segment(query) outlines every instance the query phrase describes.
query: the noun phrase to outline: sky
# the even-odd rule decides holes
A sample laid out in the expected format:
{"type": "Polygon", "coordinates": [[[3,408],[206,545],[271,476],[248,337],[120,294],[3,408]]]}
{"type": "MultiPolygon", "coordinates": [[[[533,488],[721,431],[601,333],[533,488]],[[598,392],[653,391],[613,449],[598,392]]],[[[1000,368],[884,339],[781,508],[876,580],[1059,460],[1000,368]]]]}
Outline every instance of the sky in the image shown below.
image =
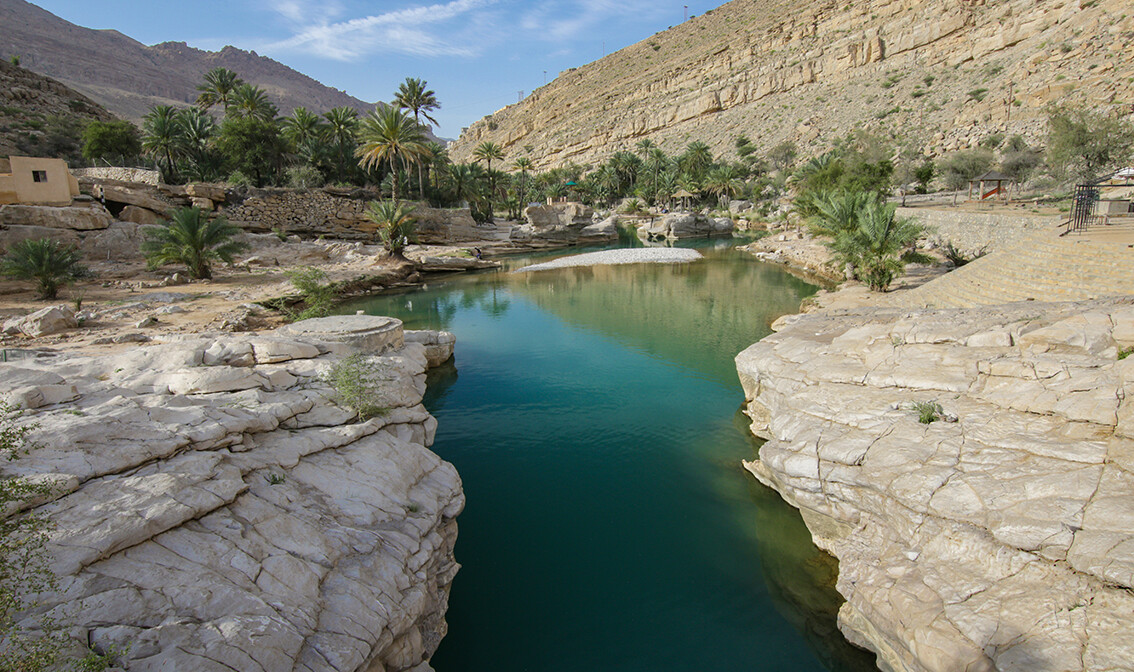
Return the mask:
{"type": "Polygon", "coordinates": [[[724,0],[269,0],[199,0],[193,3],[114,0],[37,0],[33,3],[66,20],[88,28],[116,30],[146,44],[181,40],[196,48],[214,50],[230,45],[268,56],[324,83],[368,102],[391,99],[405,77],[425,79],[442,106],[433,115],[438,122],[435,134],[453,139],[470,123],[516,101],[571,67],[581,66],[682,22],[686,15],[697,15],[722,4],[724,0]]]}

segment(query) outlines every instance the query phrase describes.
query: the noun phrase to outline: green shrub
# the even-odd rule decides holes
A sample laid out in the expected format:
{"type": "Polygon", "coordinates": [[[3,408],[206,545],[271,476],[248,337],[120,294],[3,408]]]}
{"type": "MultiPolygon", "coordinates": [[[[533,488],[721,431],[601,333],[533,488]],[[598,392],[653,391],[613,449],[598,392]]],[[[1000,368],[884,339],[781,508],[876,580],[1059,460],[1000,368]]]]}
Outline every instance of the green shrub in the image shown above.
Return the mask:
{"type": "Polygon", "coordinates": [[[942,419],[943,411],[941,405],[935,402],[913,402],[911,405],[912,410],[918,415],[918,422],[925,424],[930,424],[938,420],[942,419]]]}
{"type": "Polygon", "coordinates": [[[337,297],[337,293],[331,284],[327,284],[327,276],[323,270],[312,267],[288,271],[286,274],[290,282],[301,294],[304,307],[302,311],[295,313],[285,311],[293,321],[328,316],[333,308],[337,297]]]}
{"type": "Polygon", "coordinates": [[[363,421],[386,413],[389,409],[379,406],[373,402],[378,390],[371,380],[368,360],[360,354],[354,354],[343,359],[330,368],[323,380],[333,388],[337,404],[354,412],[357,421],[363,421]]]}
{"type": "Polygon", "coordinates": [[[988,92],[988,88],[978,88],[973,90],[969,91],[967,95],[971,98],[979,102],[983,100],[986,96],[988,92]]]}
{"type": "Polygon", "coordinates": [[[170,219],[161,227],[149,230],[141,248],[151,269],[170,263],[184,263],[190,275],[197,279],[212,278],[211,262],[217,259],[231,264],[235,255],[246,248],[245,244],[231,239],[242,231],[221,217],[210,220],[207,213],[195,207],[173,209],[170,219]]]}
{"type": "Polygon", "coordinates": [[[297,189],[307,189],[321,187],[325,184],[325,179],[321,172],[313,166],[307,165],[300,165],[288,168],[286,174],[287,186],[297,189]]]}
{"type": "Polygon", "coordinates": [[[41,299],[51,300],[56,298],[59,287],[69,283],[87,274],[87,270],[79,264],[79,255],[75,246],[65,246],[52,239],[44,238],[23,240],[11,246],[7,254],[0,262],[0,273],[17,279],[34,280],[41,299]]]}
{"type": "MultiPolygon", "coordinates": [[[[0,671],[41,672],[53,668],[65,640],[65,635],[59,626],[46,615],[39,622],[39,633],[34,634],[20,630],[14,618],[16,614],[35,608],[40,594],[58,589],[56,578],[50,569],[46,547],[47,533],[51,526],[48,520],[34,513],[16,516],[6,515],[13,509],[19,509],[29,501],[49,495],[55,484],[48,482],[33,482],[20,477],[0,476],[0,539],[0,623],[0,671]]],[[[35,447],[28,438],[36,425],[19,424],[20,410],[0,401],[0,461],[14,461],[35,447]]]]}

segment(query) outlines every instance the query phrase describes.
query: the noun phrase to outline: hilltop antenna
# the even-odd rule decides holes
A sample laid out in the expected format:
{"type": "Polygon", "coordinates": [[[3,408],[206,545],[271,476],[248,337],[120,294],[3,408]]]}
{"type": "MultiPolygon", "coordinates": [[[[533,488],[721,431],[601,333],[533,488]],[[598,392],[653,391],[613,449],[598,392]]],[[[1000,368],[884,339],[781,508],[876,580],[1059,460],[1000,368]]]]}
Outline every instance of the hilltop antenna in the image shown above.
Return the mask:
{"type": "Polygon", "coordinates": [[[544,77],[544,86],[548,85],[547,84],[547,70],[545,70],[543,71],[544,77]]]}
{"type": "Polygon", "coordinates": [[[519,89],[518,94],[518,104],[520,101],[521,103],[524,98],[525,91],[519,89]]]}
{"type": "Polygon", "coordinates": [[[688,5],[684,5],[684,17],[683,21],[688,21],[688,5]]]}

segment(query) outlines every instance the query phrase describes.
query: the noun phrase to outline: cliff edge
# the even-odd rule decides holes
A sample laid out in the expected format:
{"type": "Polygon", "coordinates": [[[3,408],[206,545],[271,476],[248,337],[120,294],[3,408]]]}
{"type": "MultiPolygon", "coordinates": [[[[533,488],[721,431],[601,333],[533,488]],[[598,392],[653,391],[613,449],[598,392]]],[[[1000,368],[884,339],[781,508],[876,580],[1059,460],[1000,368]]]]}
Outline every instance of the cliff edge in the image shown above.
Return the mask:
{"type": "Polygon", "coordinates": [[[46,550],[60,583],[58,592],[41,598],[40,613],[23,614],[25,626],[34,627],[44,609],[96,651],[124,651],[118,661],[131,670],[377,670],[422,672],[443,635],[449,586],[457,570],[452,551],[464,498],[456,470],[429,450],[437,423],[422,405],[426,370],[452,355],[453,337],[443,332],[405,332],[397,319],[363,316],[312,319],[260,334],[204,334],[116,352],[65,355],[55,351],[8,351],[0,370],[5,400],[28,409],[19,422],[35,423],[31,453],[0,467],[4,474],[54,481],[54,497],[34,508],[54,524],[46,550]],[[343,388],[327,383],[329,371],[344,368],[366,384],[366,402],[381,408],[361,423],[343,388]]]}
{"type": "Polygon", "coordinates": [[[1124,357],[1134,346],[1134,300],[1127,298],[1074,303],[1023,302],[987,308],[912,311],[890,308],[831,311],[781,318],[776,332],[736,357],[754,433],[768,440],[748,470],[800,509],[817,544],[839,558],[838,589],[847,600],[839,614],[840,627],[849,640],[876,652],[882,669],[907,671],[984,670],[1134,670],[1134,641],[1129,634],[1134,595],[1134,357],[1124,357]]]}

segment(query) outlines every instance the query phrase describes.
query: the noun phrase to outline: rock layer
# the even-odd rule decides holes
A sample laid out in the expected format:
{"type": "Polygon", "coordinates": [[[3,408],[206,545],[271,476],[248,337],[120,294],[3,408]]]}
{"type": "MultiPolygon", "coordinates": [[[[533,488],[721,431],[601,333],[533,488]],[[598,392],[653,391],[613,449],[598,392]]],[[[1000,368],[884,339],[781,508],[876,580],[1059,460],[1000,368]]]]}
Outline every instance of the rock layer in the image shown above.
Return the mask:
{"type": "Polygon", "coordinates": [[[398,321],[358,316],[339,319],[342,333],[332,333],[329,326],[255,335],[197,337],[95,357],[46,353],[0,365],[8,400],[38,395],[42,402],[23,419],[39,425],[32,438],[40,445],[25,457],[2,467],[5,474],[54,479],[58,486],[53,500],[36,507],[56,524],[48,548],[61,589],[44,601],[61,622],[74,624],[72,635],[102,651],[117,645],[131,670],[423,670],[444,633],[448,588],[458,568],[452,556],[457,516],[464,502],[457,471],[429,450],[437,423],[422,406],[427,366],[452,356],[453,338],[448,334],[403,332],[398,321]],[[343,362],[347,352],[361,352],[362,374],[371,384],[368,401],[384,409],[363,423],[324,380],[329,368],[343,362]]]}
{"type": "Polygon", "coordinates": [[[911,312],[882,308],[792,316],[777,322],[778,331],[736,357],[754,433],[767,439],[749,470],[800,509],[818,545],[840,558],[839,590],[848,600],[840,611],[840,627],[850,640],[876,651],[885,670],[1130,670],[1134,656],[1129,620],[1134,602],[1134,358],[1118,358],[1134,346],[1134,304],[1129,299],[1063,304],[1018,303],[992,308],[911,312]],[[923,425],[913,404],[918,404],[939,420],[923,425]]]}
{"type": "Polygon", "coordinates": [[[470,161],[476,145],[487,140],[500,145],[510,160],[524,153],[539,170],[569,163],[594,164],[647,138],[672,155],[694,140],[705,142],[718,154],[735,154],[734,138],[745,133],[762,153],[784,141],[796,142],[804,156],[816,154],[840,137],[860,128],[883,134],[895,131],[932,155],[973,146],[994,133],[1021,134],[1032,144],[1045,140],[1045,106],[1054,102],[1106,109],[1123,116],[1131,114],[1127,79],[1134,75],[1134,58],[1128,36],[1134,24],[1127,0],[930,0],[871,0],[863,2],[764,0],[735,0],[591,63],[564,72],[520,102],[508,106],[472,124],[449,149],[454,161],[470,161]]]}

